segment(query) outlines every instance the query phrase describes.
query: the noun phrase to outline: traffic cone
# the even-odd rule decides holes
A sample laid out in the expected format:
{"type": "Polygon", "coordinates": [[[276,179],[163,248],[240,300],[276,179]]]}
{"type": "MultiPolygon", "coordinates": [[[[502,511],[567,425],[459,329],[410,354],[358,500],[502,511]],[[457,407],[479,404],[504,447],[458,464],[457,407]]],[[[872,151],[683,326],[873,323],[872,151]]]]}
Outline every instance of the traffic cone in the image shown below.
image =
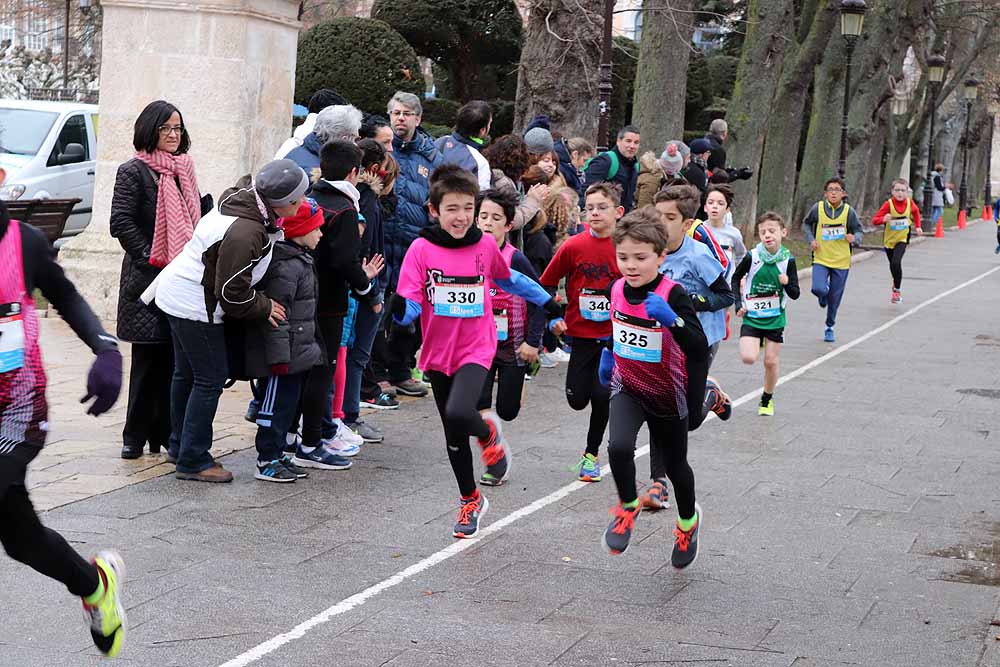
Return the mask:
{"type": "Polygon", "coordinates": [[[964,208],[959,211],[957,221],[957,226],[959,230],[963,230],[967,227],[966,220],[966,211],[964,208]]]}
{"type": "Polygon", "coordinates": [[[982,220],[986,221],[992,219],[992,208],[989,204],[985,204],[983,208],[982,215],[982,220]]]}
{"type": "Polygon", "coordinates": [[[936,226],[934,234],[934,238],[944,238],[943,225],[943,217],[939,217],[936,226]]]}

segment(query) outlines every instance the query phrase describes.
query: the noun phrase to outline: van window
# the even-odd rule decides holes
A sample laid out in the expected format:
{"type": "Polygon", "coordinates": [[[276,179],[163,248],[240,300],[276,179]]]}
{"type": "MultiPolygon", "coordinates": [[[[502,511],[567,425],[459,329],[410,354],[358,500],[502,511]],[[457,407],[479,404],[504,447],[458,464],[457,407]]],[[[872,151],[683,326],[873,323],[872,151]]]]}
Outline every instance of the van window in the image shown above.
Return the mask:
{"type": "Polygon", "coordinates": [[[83,147],[85,155],[85,161],[90,160],[90,148],[87,133],[85,118],[82,114],[77,114],[67,119],[59,135],[48,161],[49,166],[54,165],[57,157],[64,152],[67,146],[72,143],[80,144],[83,147]]]}
{"type": "Polygon", "coordinates": [[[0,108],[0,153],[6,153],[35,156],[48,135],[49,131],[57,117],[55,113],[13,108],[0,108]]]}

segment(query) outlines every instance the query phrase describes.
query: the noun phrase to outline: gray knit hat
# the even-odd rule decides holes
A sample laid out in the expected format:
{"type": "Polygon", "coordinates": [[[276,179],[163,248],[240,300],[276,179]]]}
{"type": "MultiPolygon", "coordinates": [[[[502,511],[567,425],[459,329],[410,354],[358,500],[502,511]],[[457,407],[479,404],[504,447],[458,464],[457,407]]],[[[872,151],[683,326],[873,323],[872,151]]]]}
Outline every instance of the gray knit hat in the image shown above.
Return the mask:
{"type": "Polygon", "coordinates": [[[292,160],[282,159],[269,162],[258,172],[254,180],[256,192],[272,207],[279,207],[288,206],[297,202],[305,193],[309,186],[309,178],[301,167],[292,160]]]}
{"type": "Polygon", "coordinates": [[[528,153],[533,154],[543,154],[554,150],[554,143],[552,135],[550,131],[541,127],[534,127],[525,134],[524,139],[528,153]]]}

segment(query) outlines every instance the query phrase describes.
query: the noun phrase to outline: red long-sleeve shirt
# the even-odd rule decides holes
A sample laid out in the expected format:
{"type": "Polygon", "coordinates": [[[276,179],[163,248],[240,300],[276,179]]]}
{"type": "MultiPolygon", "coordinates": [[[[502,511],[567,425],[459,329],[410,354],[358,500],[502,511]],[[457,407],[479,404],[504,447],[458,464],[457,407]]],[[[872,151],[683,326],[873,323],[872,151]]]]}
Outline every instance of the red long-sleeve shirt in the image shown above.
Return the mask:
{"type": "MultiPolygon", "coordinates": [[[[883,204],[874,216],[872,220],[872,225],[881,225],[885,224],[885,219],[890,213],[890,202],[892,206],[892,212],[897,216],[902,215],[905,211],[906,207],[905,202],[898,202],[893,198],[883,203],[883,204]]],[[[910,199],[911,213],[911,225],[914,227],[920,227],[921,223],[921,214],[916,202],[910,199]]]]}
{"type": "Polygon", "coordinates": [[[565,319],[569,336],[592,339],[608,338],[613,330],[610,319],[603,321],[586,320],[581,313],[579,304],[582,290],[587,289],[594,295],[603,293],[612,282],[620,277],[614,245],[610,237],[597,238],[588,230],[569,238],[563,243],[543,273],[539,282],[546,288],[556,288],[563,277],[567,278],[566,292],[567,306],[565,319]]]}

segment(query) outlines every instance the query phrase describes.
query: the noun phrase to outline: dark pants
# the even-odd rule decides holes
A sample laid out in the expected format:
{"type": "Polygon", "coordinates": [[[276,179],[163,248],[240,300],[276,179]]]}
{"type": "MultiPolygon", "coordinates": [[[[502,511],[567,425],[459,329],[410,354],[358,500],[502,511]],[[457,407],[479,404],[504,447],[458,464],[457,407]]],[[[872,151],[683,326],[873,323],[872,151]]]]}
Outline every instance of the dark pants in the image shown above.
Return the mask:
{"type": "Polygon", "coordinates": [[[488,410],[492,404],[494,384],[497,388],[496,397],[496,412],[503,421],[512,421],[518,416],[521,406],[522,394],[525,381],[525,368],[518,366],[502,365],[494,363],[489,371],[483,384],[478,404],[478,410],[488,410]]]}
{"type": "Polygon", "coordinates": [[[687,461],[688,433],[687,419],[678,417],[658,417],[649,413],[629,394],[623,392],[615,395],[610,402],[611,419],[610,424],[609,459],[615,483],[622,503],[634,502],[637,498],[636,485],[635,452],[637,435],[644,422],[649,430],[651,456],[655,451],[657,460],[662,462],[663,469],[654,471],[654,479],[665,475],[673,486],[679,517],[690,518],[695,515],[695,483],[693,471],[687,461]]]}
{"type": "Polygon", "coordinates": [[[448,455],[461,495],[465,497],[472,495],[476,490],[472,453],[469,442],[470,435],[484,441],[489,435],[489,428],[478,412],[477,405],[488,370],[474,363],[460,367],[451,377],[436,371],[428,371],[427,377],[431,384],[434,397],[444,429],[448,455]]]}
{"type": "Polygon", "coordinates": [[[907,243],[899,242],[892,249],[886,248],[885,252],[890,265],[890,270],[892,277],[894,287],[897,291],[901,288],[902,274],[902,261],[908,245],[907,243]]]}
{"type": "Polygon", "coordinates": [[[314,447],[318,441],[306,440],[304,435],[320,432],[323,438],[333,438],[336,433],[336,428],[332,423],[333,380],[337,357],[343,330],[344,316],[318,317],[318,339],[325,351],[326,365],[315,371],[319,376],[311,385],[311,391],[319,391],[324,400],[310,401],[302,405],[303,444],[314,447]]]}
{"type": "MultiPolygon", "coordinates": [[[[321,411],[327,389],[326,377],[327,368],[320,366],[305,372],[287,375],[275,376],[260,380],[255,395],[259,397],[260,407],[256,421],[258,429],[255,441],[259,462],[270,462],[281,458],[283,448],[286,443],[286,434],[293,431],[293,425],[300,411],[309,410],[314,413],[321,411]]],[[[313,446],[320,441],[320,430],[304,430],[302,437],[305,444],[313,446]]]]}
{"type": "Polygon", "coordinates": [[[22,444],[16,446],[11,454],[0,457],[0,542],[10,557],[65,585],[72,595],[86,597],[96,592],[100,583],[99,575],[95,566],[80,556],[60,534],[42,525],[29,497],[25,484],[26,466],[41,449],[22,444]]]}
{"type": "Polygon", "coordinates": [[[587,440],[586,453],[597,456],[608,422],[608,409],[609,389],[601,383],[597,374],[604,343],[598,340],[581,338],[572,338],[571,343],[571,350],[566,379],[566,397],[571,408],[580,411],[590,405],[591,411],[587,440]]]}
{"type": "Polygon", "coordinates": [[[223,326],[168,316],[173,337],[174,359],[174,370],[171,388],[171,420],[170,453],[177,457],[177,471],[196,474],[214,465],[214,460],[210,453],[213,442],[213,423],[228,371],[224,331],[223,326]]]}
{"type": "Polygon", "coordinates": [[[152,453],[168,447],[171,430],[170,397],[174,363],[172,343],[136,343],[131,345],[131,360],[128,399],[122,444],[143,448],[148,442],[152,453]]]}
{"type": "Polygon", "coordinates": [[[811,292],[820,299],[825,299],[827,303],[826,327],[835,327],[836,317],[846,285],[849,269],[834,269],[818,264],[812,264],[812,283],[811,292]]]}
{"type": "Polygon", "coordinates": [[[348,351],[343,411],[345,423],[354,423],[357,419],[359,414],[363,375],[370,361],[373,342],[379,327],[381,315],[374,313],[368,304],[361,302],[358,306],[354,326],[354,341],[352,346],[348,351]]]}

